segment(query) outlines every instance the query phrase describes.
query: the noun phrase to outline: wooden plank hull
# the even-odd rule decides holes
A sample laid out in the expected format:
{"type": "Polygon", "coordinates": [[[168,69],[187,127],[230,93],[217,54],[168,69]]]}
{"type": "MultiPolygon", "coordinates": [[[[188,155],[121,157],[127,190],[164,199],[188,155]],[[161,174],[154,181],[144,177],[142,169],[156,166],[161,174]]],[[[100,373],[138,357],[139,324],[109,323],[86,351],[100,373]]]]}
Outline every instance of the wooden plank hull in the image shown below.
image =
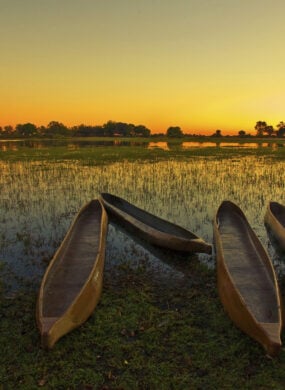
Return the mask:
{"type": "Polygon", "coordinates": [[[277,279],[271,262],[265,250],[250,226],[243,212],[233,202],[225,201],[220,206],[214,220],[214,240],[217,262],[217,279],[219,296],[224,307],[235,324],[239,328],[261,344],[269,356],[276,356],[280,350],[281,346],[280,336],[282,327],[281,300],[277,279]]]}
{"type": "Polygon", "coordinates": [[[211,254],[212,250],[212,246],[193,233],[179,226],[162,219],[135,206],[123,199],[107,193],[102,193],[100,199],[109,214],[120,224],[129,231],[152,244],[173,250],[194,253],[206,253],[211,254]]]}
{"type": "Polygon", "coordinates": [[[280,204],[281,203],[273,202],[269,202],[266,211],[264,220],[266,225],[267,225],[278,243],[279,247],[284,251],[285,251],[285,206],[280,204]]]}
{"type": "Polygon", "coordinates": [[[59,248],[52,259],[43,277],[38,296],[36,314],[37,324],[40,332],[42,347],[48,349],[52,348],[58,339],[86,321],[92,313],[100,298],[102,289],[106,237],[108,221],[106,211],[99,200],[92,200],[80,210],[59,248]]]}

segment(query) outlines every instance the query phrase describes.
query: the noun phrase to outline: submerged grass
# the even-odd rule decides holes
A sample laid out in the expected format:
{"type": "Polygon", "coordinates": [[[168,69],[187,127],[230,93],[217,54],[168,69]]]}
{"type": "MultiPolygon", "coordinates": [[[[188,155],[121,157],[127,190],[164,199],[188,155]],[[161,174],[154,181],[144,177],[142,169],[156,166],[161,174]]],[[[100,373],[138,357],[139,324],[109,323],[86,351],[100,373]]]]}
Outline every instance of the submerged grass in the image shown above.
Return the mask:
{"type": "MultiPolygon", "coordinates": [[[[0,389],[91,389],[106,390],[151,389],[285,389],[285,350],[274,360],[268,358],[260,345],[238,330],[225,313],[217,294],[215,268],[208,268],[195,258],[178,258],[176,266],[184,277],[176,279],[148,267],[138,248],[134,247],[133,257],[138,266],[134,267],[129,259],[119,261],[116,254],[114,264],[105,270],[103,294],[100,302],[90,319],[79,328],[62,338],[51,351],[44,351],[41,347],[35,319],[37,293],[34,282],[14,294],[6,295],[0,282],[0,389]]],[[[242,164],[244,176],[236,179],[239,186],[241,179],[245,188],[239,196],[234,185],[227,181],[228,174],[236,169],[233,162],[227,167],[201,161],[198,168],[181,164],[157,165],[139,169],[128,164],[110,171],[100,166],[100,178],[105,178],[106,189],[113,191],[118,188],[116,174],[121,182],[122,172],[129,171],[130,177],[124,180],[122,187],[152,196],[154,189],[164,194],[168,205],[173,192],[189,183],[188,198],[184,202],[189,206],[193,191],[206,194],[209,203],[217,204],[217,198],[211,201],[210,192],[218,193],[218,186],[228,196],[232,187],[241,204],[250,209],[260,209],[264,201],[252,196],[256,188],[262,188],[262,197],[267,198],[263,182],[271,182],[277,192],[277,180],[273,175],[270,164],[258,168],[257,162],[247,159],[242,164]],[[148,189],[145,181],[139,182],[140,175],[146,176],[149,168],[156,182],[148,189]],[[207,179],[210,167],[219,178],[216,189],[207,179]],[[157,180],[159,174],[168,179],[164,184],[157,180]],[[205,171],[205,180],[201,180],[200,171],[205,171]],[[115,181],[112,185],[111,176],[115,181]],[[170,188],[173,181],[174,189],[170,188]]],[[[70,150],[65,147],[53,147],[41,150],[27,148],[12,152],[1,152],[0,159],[15,161],[27,161],[42,160],[59,161],[66,160],[99,163],[117,160],[176,159],[201,155],[225,158],[247,154],[284,158],[284,148],[263,148],[257,149],[211,148],[183,150],[173,148],[168,151],[131,146],[127,147],[94,147],[70,150]]],[[[33,174],[34,165],[27,167],[22,163],[14,172],[8,165],[3,189],[4,206],[9,208],[16,206],[10,192],[5,193],[11,181],[19,181],[18,193],[28,193],[28,200],[24,197],[18,205],[22,207],[24,216],[31,214],[30,202],[37,206],[39,200],[34,191],[35,186],[41,191],[42,196],[60,192],[48,185],[50,178],[59,184],[63,199],[70,209],[72,194],[87,191],[87,198],[95,191],[94,183],[96,174],[90,175],[90,166],[84,176],[81,169],[72,173],[69,161],[61,170],[54,163],[51,176],[44,177],[50,171],[42,170],[33,174]],[[75,191],[69,184],[82,176],[82,190],[75,191]],[[71,174],[65,183],[65,172],[71,174]]],[[[22,229],[14,244],[21,242],[28,252],[28,257],[45,258],[47,264],[53,246],[60,245],[48,243],[47,248],[40,242],[35,241],[36,235],[23,235],[22,229]],[[36,245],[43,248],[40,255],[30,252],[36,245]]],[[[51,240],[59,240],[58,219],[54,210],[59,203],[57,199],[49,205],[54,221],[51,240]]],[[[284,186],[282,180],[283,165],[278,161],[277,168],[281,192],[284,186]]],[[[1,245],[3,253],[10,238],[2,236],[1,245]]],[[[4,266],[0,271],[4,282],[6,270],[4,266]]],[[[26,226],[27,232],[34,219],[34,215],[26,226]]],[[[3,214],[1,222],[5,225],[7,216],[3,214]]],[[[198,201],[198,206],[191,204],[196,211],[202,202],[198,201]]],[[[132,191],[133,201],[137,200],[136,194],[132,191]]],[[[200,223],[207,224],[198,214],[200,223]]],[[[173,217],[175,210],[166,216],[173,217]]],[[[77,205],[77,199],[74,203],[74,213],[77,205]]],[[[172,254],[166,257],[171,261],[172,254]]]]}

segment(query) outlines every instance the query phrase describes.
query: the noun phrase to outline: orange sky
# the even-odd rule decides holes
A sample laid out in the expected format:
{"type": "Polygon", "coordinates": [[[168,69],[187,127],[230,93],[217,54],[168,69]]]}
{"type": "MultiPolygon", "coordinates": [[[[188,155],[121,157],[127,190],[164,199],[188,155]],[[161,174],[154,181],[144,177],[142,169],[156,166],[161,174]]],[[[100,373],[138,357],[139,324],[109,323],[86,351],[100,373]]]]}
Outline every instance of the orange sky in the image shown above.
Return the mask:
{"type": "Polygon", "coordinates": [[[145,125],[154,132],[165,132],[169,126],[180,126],[185,133],[206,133],[221,129],[223,134],[236,133],[242,129],[253,134],[256,121],[263,120],[274,126],[285,118],[285,59],[284,46],[285,26],[284,22],[285,4],[284,0],[146,0],[142,1],[124,0],[92,1],[88,0],[34,1],[2,0],[0,19],[0,45],[1,49],[0,74],[1,89],[0,104],[0,126],[29,122],[45,126],[54,119],[70,127],[81,123],[99,125],[111,120],[145,125]]]}

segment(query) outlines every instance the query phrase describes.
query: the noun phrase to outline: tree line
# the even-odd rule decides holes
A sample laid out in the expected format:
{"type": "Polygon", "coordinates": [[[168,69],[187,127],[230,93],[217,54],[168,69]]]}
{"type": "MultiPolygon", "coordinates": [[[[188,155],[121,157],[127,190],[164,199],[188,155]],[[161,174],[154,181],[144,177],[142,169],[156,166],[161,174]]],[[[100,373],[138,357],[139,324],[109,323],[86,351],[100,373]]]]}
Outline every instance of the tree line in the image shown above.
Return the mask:
{"type": "MultiPolygon", "coordinates": [[[[274,129],[272,125],[268,125],[267,122],[263,121],[257,121],[255,126],[254,128],[256,131],[256,137],[284,137],[285,135],[285,122],[281,121],[277,124],[276,129],[274,129]]],[[[241,137],[251,137],[251,134],[246,133],[244,130],[240,130],[239,132],[238,130],[238,136],[241,137]]],[[[216,130],[212,135],[212,137],[222,137],[222,130],[216,130]]]]}
{"type": "MultiPolygon", "coordinates": [[[[0,136],[5,137],[45,137],[65,137],[69,136],[80,137],[89,137],[93,136],[110,137],[120,136],[127,137],[151,137],[151,130],[143,125],[137,125],[121,122],[109,121],[101,126],[97,125],[93,126],[83,124],[69,128],[62,123],[56,121],[52,121],[46,126],[42,126],[38,127],[32,123],[17,124],[15,127],[9,126],[0,127],[0,136]]],[[[265,121],[257,121],[255,127],[257,137],[270,137],[274,136],[281,137],[285,137],[285,123],[282,121],[278,123],[275,130],[272,125],[268,125],[265,121]]],[[[155,134],[155,136],[165,136],[175,138],[180,138],[186,136],[201,136],[198,134],[184,134],[182,130],[179,126],[170,126],[165,133],[155,134]]],[[[251,137],[251,134],[247,134],[244,130],[240,130],[237,135],[240,137],[251,137]]],[[[210,136],[215,137],[223,137],[222,130],[217,130],[210,136]]]]}
{"type": "MultiPolygon", "coordinates": [[[[52,121],[46,126],[42,126],[38,127],[32,123],[18,124],[15,127],[9,126],[0,127],[0,135],[4,136],[25,137],[33,137],[40,136],[44,137],[65,136],[76,136],[81,137],[100,136],[105,137],[107,136],[112,137],[116,136],[133,137],[151,137],[151,130],[143,125],[137,125],[121,122],[109,121],[101,126],[97,125],[94,126],[82,124],[78,126],[74,126],[69,128],[62,123],[56,121],[52,121]]],[[[183,137],[184,135],[180,127],[176,126],[170,126],[166,131],[166,135],[170,137],[183,137]]],[[[163,137],[165,134],[155,134],[163,137]]]]}
{"type": "Polygon", "coordinates": [[[285,123],[282,121],[277,124],[276,129],[274,129],[272,125],[268,125],[265,121],[258,121],[255,126],[256,134],[256,135],[261,137],[265,135],[270,136],[284,137],[285,135],[285,123]]]}
{"type": "Polygon", "coordinates": [[[42,126],[38,127],[32,123],[19,124],[14,127],[8,126],[0,127],[0,133],[4,136],[33,137],[40,136],[45,137],[64,136],[76,136],[80,137],[101,136],[128,136],[150,137],[151,131],[143,125],[137,125],[120,122],[109,121],[101,126],[98,125],[94,126],[82,124],[78,126],[74,126],[69,128],[62,123],[56,121],[52,121],[46,126],[42,126]]]}

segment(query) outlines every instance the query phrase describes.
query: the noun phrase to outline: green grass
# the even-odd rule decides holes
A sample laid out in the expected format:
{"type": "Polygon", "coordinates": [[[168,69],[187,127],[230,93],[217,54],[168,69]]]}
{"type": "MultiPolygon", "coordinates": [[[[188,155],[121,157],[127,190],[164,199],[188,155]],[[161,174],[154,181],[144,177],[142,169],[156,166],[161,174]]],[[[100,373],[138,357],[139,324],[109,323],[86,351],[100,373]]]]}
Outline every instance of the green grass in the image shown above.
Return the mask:
{"type": "MultiPolygon", "coordinates": [[[[281,389],[285,387],[285,350],[275,359],[269,359],[260,345],[236,328],[225,313],[217,294],[215,269],[208,269],[194,259],[181,259],[182,264],[178,269],[185,268],[185,278],[179,281],[164,276],[143,265],[135,269],[128,263],[115,266],[110,273],[105,272],[103,294],[100,302],[90,319],[79,328],[62,338],[51,351],[44,351],[40,346],[40,340],[35,319],[37,291],[27,286],[13,296],[6,295],[0,282],[0,389],[99,389],[103,390],[168,389],[281,389]]],[[[95,163],[110,162],[124,159],[135,160],[174,158],[190,158],[201,155],[216,158],[234,157],[244,154],[257,154],[284,159],[284,147],[274,151],[270,148],[251,149],[215,148],[182,150],[178,147],[167,151],[132,146],[128,147],[90,147],[69,151],[64,147],[53,147],[40,150],[25,148],[15,152],[0,152],[0,159],[13,161],[52,160],[68,159],[95,163]]]]}
{"type": "Polygon", "coordinates": [[[215,271],[207,269],[193,259],[185,262],[188,277],[179,282],[165,281],[145,267],[140,267],[135,270],[128,264],[118,266],[113,275],[105,274],[103,294],[100,302],[90,319],[81,327],[62,338],[50,352],[41,349],[35,319],[36,291],[18,293],[12,300],[1,296],[0,317],[0,341],[1,345],[0,370],[0,381],[4,389],[34,389],[41,387],[48,389],[230,389],[284,389],[285,377],[285,354],[283,350],[279,357],[273,360],[266,357],[262,347],[237,329],[227,317],[217,296],[215,271]]]}

